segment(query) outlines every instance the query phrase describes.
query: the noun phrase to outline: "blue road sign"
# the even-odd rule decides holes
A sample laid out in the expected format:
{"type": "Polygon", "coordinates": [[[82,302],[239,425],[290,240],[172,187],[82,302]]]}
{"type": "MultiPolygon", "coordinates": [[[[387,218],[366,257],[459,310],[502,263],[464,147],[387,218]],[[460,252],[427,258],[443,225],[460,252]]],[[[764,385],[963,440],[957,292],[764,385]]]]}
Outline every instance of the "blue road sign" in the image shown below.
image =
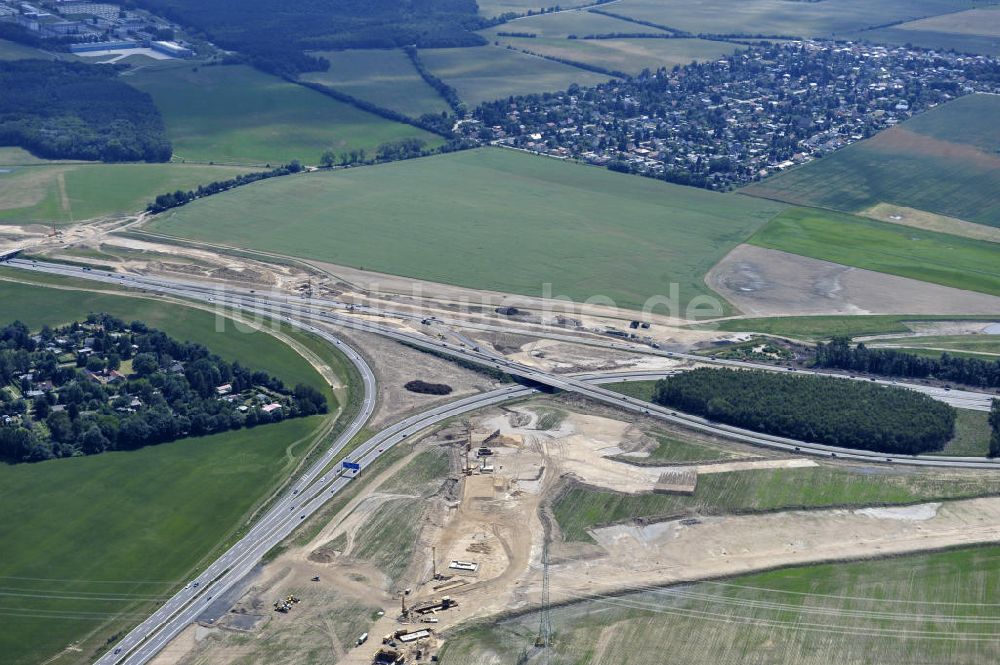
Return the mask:
{"type": "Polygon", "coordinates": [[[342,464],[344,469],[352,470],[357,471],[361,468],[359,463],[345,461],[344,460],[342,464]]]}

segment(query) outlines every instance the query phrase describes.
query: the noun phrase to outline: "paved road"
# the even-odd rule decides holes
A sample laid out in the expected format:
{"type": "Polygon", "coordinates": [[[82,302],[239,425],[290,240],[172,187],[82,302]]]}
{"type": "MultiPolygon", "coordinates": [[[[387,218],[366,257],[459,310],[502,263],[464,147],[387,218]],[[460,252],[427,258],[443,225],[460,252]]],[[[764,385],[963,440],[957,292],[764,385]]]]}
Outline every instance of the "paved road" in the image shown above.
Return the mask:
{"type": "MultiPolygon", "coordinates": [[[[872,462],[887,462],[917,465],[1000,469],[1000,464],[983,458],[889,456],[819,445],[751,432],[680,413],[602,388],[600,383],[661,378],[666,372],[626,372],[557,376],[479,350],[465,341],[457,345],[376,323],[316,309],[315,303],[271,299],[259,294],[222,291],[184,282],[144,277],[118,275],[60,265],[15,260],[9,263],[17,267],[56,274],[64,274],[226,305],[246,312],[273,317],[321,336],[343,350],[363,375],[365,396],[361,413],[313,466],[295,481],[290,490],[277,501],[237,544],[124,638],[114,649],[96,661],[104,665],[123,663],[134,665],[147,662],[216,598],[244,578],[265,553],[289,535],[295,527],[351,482],[351,476],[322,472],[370,417],[374,407],[374,375],[359,354],[318,323],[371,332],[425,349],[491,366],[517,377],[529,385],[514,385],[460,400],[408,418],[384,430],[349,455],[364,468],[391,447],[420,430],[462,413],[532,394],[542,388],[570,391],[636,413],[753,444],[794,452],[872,462]]],[[[969,393],[969,399],[981,399],[980,393],[969,393]]],[[[753,364],[728,362],[740,366],[753,364]]],[[[951,393],[940,397],[955,398],[951,393]]]]}
{"type": "MultiPolygon", "coordinates": [[[[272,307],[282,305],[303,316],[311,316],[311,312],[325,312],[338,311],[413,321],[426,320],[421,314],[362,306],[335,300],[302,297],[229,288],[224,290],[192,281],[110,273],[68,265],[13,259],[7,263],[15,267],[49,273],[89,279],[216,302],[227,302],[251,308],[267,302],[272,307]]],[[[576,334],[568,332],[505,327],[501,325],[478,323],[455,319],[430,317],[433,321],[464,328],[492,332],[515,332],[519,334],[616,350],[722,366],[770,371],[788,371],[771,365],[742,361],[712,358],[693,354],[668,351],[628,341],[612,341],[589,332],[576,334]]],[[[959,408],[989,412],[993,395],[984,392],[955,390],[891,380],[875,380],[879,384],[900,386],[920,392],[959,408]]],[[[830,376],[847,380],[873,380],[835,372],[824,372],[813,370],[796,370],[801,374],[830,376]]],[[[356,322],[356,317],[331,317],[326,320],[346,325],[356,322]]],[[[467,349],[473,349],[474,343],[466,337],[459,337],[465,340],[467,349]]],[[[363,328],[375,332],[387,326],[375,326],[363,328]]],[[[420,340],[426,340],[423,335],[415,335],[420,340]]],[[[450,345],[438,343],[442,348],[450,345]]]]}

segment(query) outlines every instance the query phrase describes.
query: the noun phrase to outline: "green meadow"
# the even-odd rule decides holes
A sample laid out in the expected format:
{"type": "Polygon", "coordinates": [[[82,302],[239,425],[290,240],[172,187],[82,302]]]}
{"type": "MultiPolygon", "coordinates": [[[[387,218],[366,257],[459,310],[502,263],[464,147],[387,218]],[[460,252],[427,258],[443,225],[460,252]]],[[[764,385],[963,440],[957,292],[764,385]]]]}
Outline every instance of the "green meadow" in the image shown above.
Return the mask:
{"type": "Polygon", "coordinates": [[[381,143],[412,137],[425,140],[430,148],[441,144],[441,138],[412,126],[390,121],[296,84],[268,75],[246,66],[183,66],[142,69],[126,77],[127,82],[152,95],[165,120],[169,136],[174,144],[174,160],[257,165],[286,163],[296,159],[305,164],[316,164],[325,150],[343,151],[362,148],[371,154],[381,143]]]}
{"type": "Polygon", "coordinates": [[[749,240],[750,244],[857,267],[962,289],[1000,296],[1000,246],[994,243],[875,221],[842,213],[812,208],[792,208],[781,213],[749,240]]]}
{"type": "MultiPolygon", "coordinates": [[[[312,446],[331,418],[314,417],[128,451],[20,465],[0,465],[0,573],[5,601],[0,602],[0,651],[6,664],[36,663],[61,653],[52,663],[89,662],[118,631],[138,621],[196,571],[216,548],[237,535],[254,508],[284,480],[312,446]],[[77,650],[62,651],[73,643],[77,650]]],[[[273,335],[249,330],[209,312],[150,298],[78,290],[82,281],[43,277],[43,285],[0,281],[3,323],[20,319],[32,327],[62,324],[102,310],[128,320],[139,319],[179,339],[200,342],[222,357],[273,373],[288,384],[303,382],[325,389],[335,408],[347,398],[343,390],[333,395],[321,377],[305,359],[273,335]]],[[[337,372],[346,383],[351,379],[338,353],[306,336],[285,330],[337,372]]],[[[35,275],[5,268],[0,273],[3,279],[35,279],[35,275]]]]}
{"type": "Polygon", "coordinates": [[[639,308],[652,296],[668,297],[674,283],[682,305],[699,296],[712,296],[702,277],[730,249],[746,239],[784,207],[780,204],[736,195],[714,193],[501,149],[481,149],[369,167],[269,180],[195,202],[154,219],[149,228],[161,234],[278,253],[460,286],[539,296],[550,283],[552,296],[564,295],[579,301],[603,295],[622,307],[639,308]]]}

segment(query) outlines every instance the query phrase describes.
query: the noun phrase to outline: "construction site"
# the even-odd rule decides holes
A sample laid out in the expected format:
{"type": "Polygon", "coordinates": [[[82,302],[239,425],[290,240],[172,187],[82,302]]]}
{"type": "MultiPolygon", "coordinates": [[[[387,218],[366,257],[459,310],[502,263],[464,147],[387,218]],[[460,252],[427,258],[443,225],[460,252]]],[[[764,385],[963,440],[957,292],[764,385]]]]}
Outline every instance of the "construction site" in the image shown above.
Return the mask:
{"type": "Polygon", "coordinates": [[[861,467],[769,451],[682,431],[566,397],[539,397],[487,409],[449,422],[390,451],[361,477],[348,495],[334,503],[249,580],[246,593],[184,632],[154,661],[159,665],[253,662],[286,663],[466,663],[447,644],[467,626],[542,609],[536,633],[525,651],[529,663],[543,656],[552,637],[545,609],[625,590],[714,578],[782,565],[895,554],[1000,539],[1000,498],[981,497],[993,481],[988,474],[861,467]],[[950,482],[958,500],[915,507],[846,509],[836,497],[807,511],[796,509],[798,498],[770,505],[760,497],[814,484],[843,483],[846,497],[857,488],[906,488],[916,498],[931,485],[938,495],[941,481],[950,482]]]}

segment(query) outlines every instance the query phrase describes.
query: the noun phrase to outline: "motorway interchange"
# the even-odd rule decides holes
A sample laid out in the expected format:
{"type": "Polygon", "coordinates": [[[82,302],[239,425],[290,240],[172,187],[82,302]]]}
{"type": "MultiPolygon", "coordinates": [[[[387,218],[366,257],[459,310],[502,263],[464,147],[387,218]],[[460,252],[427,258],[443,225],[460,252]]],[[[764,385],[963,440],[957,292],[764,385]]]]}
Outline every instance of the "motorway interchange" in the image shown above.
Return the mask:
{"type": "MultiPolygon", "coordinates": [[[[412,319],[419,316],[355,306],[347,303],[219,289],[179,280],[109,273],[65,265],[10,258],[4,264],[21,269],[87,279],[223,306],[249,314],[273,318],[323,338],[340,350],[361,374],[364,394],[358,413],[314,464],[301,474],[237,543],[96,661],[102,665],[146,663],[219,597],[246,577],[266,552],[290,535],[295,528],[344,488],[358,472],[342,471],[333,466],[371,416],[376,406],[375,375],[361,354],[330,331],[331,326],[374,333],[427,350],[501,370],[520,382],[453,402],[407,417],[380,432],[345,455],[363,469],[386,451],[416,433],[460,414],[523,397],[544,389],[570,392],[629,411],[751,444],[800,453],[870,462],[943,467],[1000,468],[1000,464],[986,458],[890,455],[838,448],[756,433],[677,412],[600,387],[604,383],[661,378],[670,372],[612,372],[557,376],[482,350],[458,332],[458,345],[370,320],[357,314],[412,319]]],[[[520,332],[526,334],[635,352],[739,367],[775,370],[770,366],[669,352],[631,344],[558,333],[520,332]]],[[[988,411],[991,398],[988,394],[898,383],[959,407],[988,411]]],[[[467,325],[462,327],[506,330],[499,326],[467,325]]]]}

